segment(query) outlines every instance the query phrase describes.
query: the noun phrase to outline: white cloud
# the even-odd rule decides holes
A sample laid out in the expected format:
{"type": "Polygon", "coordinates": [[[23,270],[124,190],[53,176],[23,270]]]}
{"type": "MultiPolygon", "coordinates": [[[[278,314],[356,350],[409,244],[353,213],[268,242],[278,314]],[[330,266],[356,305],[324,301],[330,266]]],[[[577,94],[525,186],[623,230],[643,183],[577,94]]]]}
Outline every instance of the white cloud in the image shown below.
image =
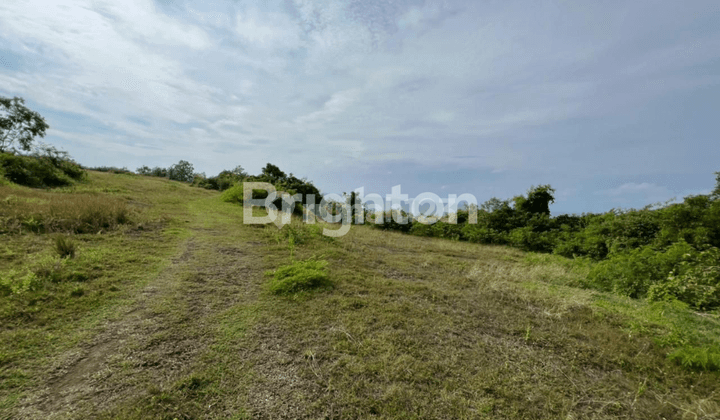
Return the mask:
{"type": "Polygon", "coordinates": [[[299,117],[294,120],[297,124],[320,123],[326,122],[336,117],[357,101],[362,91],[358,88],[354,88],[334,93],[328,101],[324,104],[322,109],[299,117]]]}
{"type": "Polygon", "coordinates": [[[294,49],[301,46],[300,29],[298,23],[294,21],[287,15],[276,13],[260,13],[256,8],[247,12],[238,13],[236,19],[236,31],[240,38],[252,47],[267,49],[294,49]]]}

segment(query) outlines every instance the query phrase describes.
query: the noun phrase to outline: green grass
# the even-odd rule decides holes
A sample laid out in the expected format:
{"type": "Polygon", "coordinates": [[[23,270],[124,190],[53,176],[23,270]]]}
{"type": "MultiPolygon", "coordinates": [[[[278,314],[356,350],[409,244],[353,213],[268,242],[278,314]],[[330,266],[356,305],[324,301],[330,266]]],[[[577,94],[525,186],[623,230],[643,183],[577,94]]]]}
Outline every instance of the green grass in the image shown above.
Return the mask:
{"type": "Polygon", "coordinates": [[[332,285],[328,277],[326,268],[328,264],[327,261],[319,260],[309,260],[305,261],[296,261],[288,265],[283,266],[272,272],[266,273],[273,277],[268,287],[270,292],[277,295],[288,295],[311,291],[317,288],[328,287],[332,285]]]}
{"type": "MultiPolygon", "coordinates": [[[[87,194],[116,199],[133,209],[133,221],[100,233],[71,234],[76,256],[62,259],[52,236],[24,229],[3,233],[0,250],[0,310],[0,418],[68,417],[109,419],[254,418],[370,418],[383,419],[558,418],[717,418],[720,414],[720,374],[713,369],[720,328],[715,314],[697,314],[683,305],[630,299],[579,287],[593,266],[591,262],[524,253],[515,249],[419,237],[354,226],[346,237],[330,239],[321,234],[324,224],[306,225],[296,220],[283,228],[243,225],[241,206],[221,201],[220,194],[157,178],[90,172],[89,181],[55,193],[71,196],[87,194]]],[[[43,193],[25,190],[23,197],[42,199],[43,193]]]]}

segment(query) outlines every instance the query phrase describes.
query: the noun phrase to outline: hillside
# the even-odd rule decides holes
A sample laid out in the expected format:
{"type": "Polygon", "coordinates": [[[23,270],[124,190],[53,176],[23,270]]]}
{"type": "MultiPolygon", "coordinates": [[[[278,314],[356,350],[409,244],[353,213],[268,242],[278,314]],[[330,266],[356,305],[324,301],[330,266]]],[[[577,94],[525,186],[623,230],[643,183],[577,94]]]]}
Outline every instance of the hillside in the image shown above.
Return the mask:
{"type": "Polygon", "coordinates": [[[164,179],[125,174],[90,172],[88,181],[49,192],[14,186],[0,186],[0,320],[0,418],[244,419],[339,418],[469,419],[474,418],[576,419],[585,418],[720,419],[720,373],[683,362],[672,354],[707,354],[707,349],[720,347],[720,322],[716,315],[697,313],[682,305],[633,299],[574,287],[590,271],[591,262],[523,252],[512,248],[407,235],[355,225],[342,239],[321,236],[322,225],[306,225],[297,220],[285,228],[242,224],[242,206],[221,201],[219,193],[164,179]],[[289,269],[301,280],[320,278],[319,287],[305,291],[281,287],[289,269]]]}

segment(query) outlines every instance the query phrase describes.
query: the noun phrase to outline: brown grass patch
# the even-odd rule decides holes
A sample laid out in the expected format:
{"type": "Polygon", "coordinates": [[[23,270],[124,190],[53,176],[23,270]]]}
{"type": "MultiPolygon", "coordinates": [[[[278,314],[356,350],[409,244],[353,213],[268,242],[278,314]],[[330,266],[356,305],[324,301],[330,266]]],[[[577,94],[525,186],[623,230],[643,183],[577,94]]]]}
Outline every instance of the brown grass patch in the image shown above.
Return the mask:
{"type": "Polygon", "coordinates": [[[120,225],[129,223],[132,211],[124,200],[116,197],[94,194],[66,194],[47,191],[42,191],[0,186],[0,233],[20,233],[24,231],[29,231],[43,233],[53,232],[96,233],[112,229],[120,225]]]}

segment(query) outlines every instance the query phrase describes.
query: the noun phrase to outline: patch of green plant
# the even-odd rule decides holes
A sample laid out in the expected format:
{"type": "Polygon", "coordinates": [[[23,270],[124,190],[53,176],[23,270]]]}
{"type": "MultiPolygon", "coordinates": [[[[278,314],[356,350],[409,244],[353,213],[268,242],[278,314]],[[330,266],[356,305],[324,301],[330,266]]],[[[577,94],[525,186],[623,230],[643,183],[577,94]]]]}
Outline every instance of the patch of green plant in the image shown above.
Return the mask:
{"type": "Polygon", "coordinates": [[[702,310],[709,310],[720,307],[720,248],[711,248],[701,252],[695,256],[695,262],[681,261],[678,267],[672,271],[665,281],[651,285],[648,291],[648,298],[653,301],[663,300],[668,301],[676,299],[686,303],[694,308],[702,310]]]}
{"type": "Polygon", "coordinates": [[[608,259],[600,262],[590,271],[586,285],[604,291],[611,291],[634,298],[645,297],[651,286],[658,283],[665,282],[670,274],[675,270],[679,270],[687,266],[680,263],[693,261],[699,253],[683,240],[674,244],[663,252],[659,251],[648,245],[641,248],[633,249],[611,255],[608,259]]]}
{"type": "MultiPolygon", "coordinates": [[[[56,167],[51,160],[41,158],[34,156],[15,155],[8,153],[0,153],[0,165],[4,170],[4,176],[10,181],[17,184],[35,188],[58,187],[73,184],[73,179],[62,169],[65,169],[65,164],[60,168],[56,167]]],[[[71,162],[66,165],[73,165],[71,162]]]]}
{"type": "Polygon", "coordinates": [[[62,258],[75,258],[76,246],[73,240],[67,237],[63,236],[56,236],[54,240],[54,248],[57,254],[62,258]]]}
{"type": "Polygon", "coordinates": [[[720,347],[695,347],[689,346],[679,348],[673,351],[668,355],[668,359],[688,369],[703,371],[720,371],[720,347]]]}
{"type": "Polygon", "coordinates": [[[242,183],[238,183],[223,192],[220,197],[222,201],[227,202],[241,204],[243,203],[244,188],[242,183]]]}
{"type": "Polygon", "coordinates": [[[42,286],[42,279],[29,269],[19,270],[12,270],[0,275],[0,296],[7,296],[11,294],[19,295],[31,291],[39,290],[42,286]]]}
{"type": "Polygon", "coordinates": [[[283,266],[272,272],[265,273],[273,276],[268,287],[270,292],[277,295],[287,295],[310,291],[319,288],[328,287],[332,285],[327,272],[328,261],[312,259],[310,260],[293,262],[292,264],[283,266]]]}

